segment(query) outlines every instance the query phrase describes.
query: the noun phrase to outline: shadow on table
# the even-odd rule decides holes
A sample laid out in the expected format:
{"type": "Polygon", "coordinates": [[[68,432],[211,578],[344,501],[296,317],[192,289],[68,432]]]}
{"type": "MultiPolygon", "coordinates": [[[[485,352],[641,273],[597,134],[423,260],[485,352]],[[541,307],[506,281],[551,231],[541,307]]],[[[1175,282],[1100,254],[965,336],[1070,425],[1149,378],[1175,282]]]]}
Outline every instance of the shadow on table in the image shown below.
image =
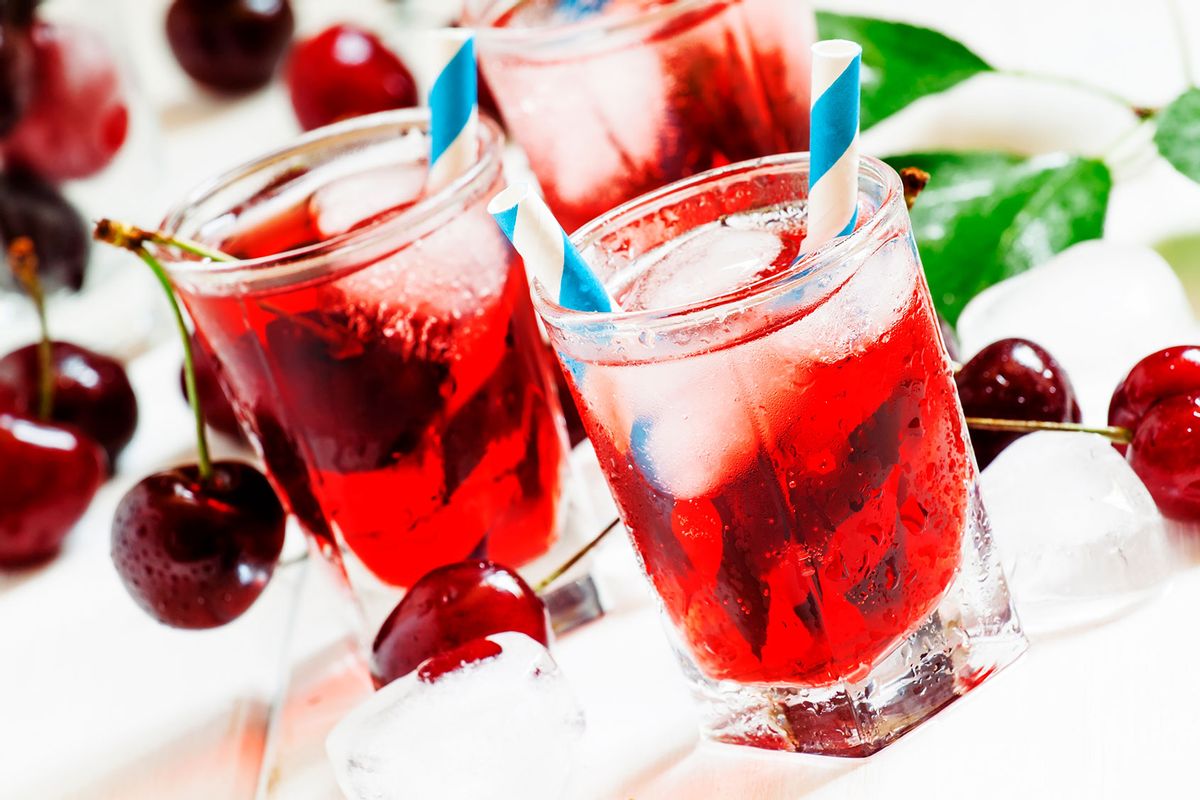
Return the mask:
{"type": "Polygon", "coordinates": [[[232,709],[224,708],[210,718],[146,751],[127,753],[128,758],[111,770],[97,775],[92,766],[63,764],[64,770],[76,772],[72,777],[55,774],[44,792],[35,796],[68,800],[206,800],[217,798],[248,798],[254,796],[267,730],[269,706],[253,697],[234,700],[232,709]]]}
{"type": "Polygon", "coordinates": [[[0,595],[17,588],[43,572],[52,562],[21,569],[0,569],[0,595]]]}
{"type": "Polygon", "coordinates": [[[267,799],[289,797],[333,800],[341,796],[325,751],[325,740],[332,728],[356,705],[372,693],[373,689],[368,672],[352,638],[347,637],[304,659],[292,669],[289,683],[280,701],[272,726],[272,738],[264,764],[263,791],[259,796],[267,799]]]}
{"type": "Polygon", "coordinates": [[[866,761],[859,759],[840,759],[754,749],[701,741],[693,749],[655,766],[623,787],[618,796],[647,800],[702,797],[709,800],[754,798],[758,800],[795,800],[858,768],[866,761]]]}

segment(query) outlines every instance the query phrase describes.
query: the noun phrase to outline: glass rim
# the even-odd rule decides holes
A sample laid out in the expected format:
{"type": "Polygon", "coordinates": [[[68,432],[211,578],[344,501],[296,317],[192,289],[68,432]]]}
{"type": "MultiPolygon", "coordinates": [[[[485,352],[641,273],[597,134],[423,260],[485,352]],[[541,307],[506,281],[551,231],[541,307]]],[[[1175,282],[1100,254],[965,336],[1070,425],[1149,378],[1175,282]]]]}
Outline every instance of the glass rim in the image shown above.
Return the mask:
{"type": "MultiPolygon", "coordinates": [[[[561,305],[551,296],[540,280],[533,280],[531,286],[535,308],[546,323],[556,329],[589,329],[618,326],[648,331],[667,326],[702,324],[774,297],[793,288],[798,281],[818,277],[826,267],[863,255],[877,244],[878,236],[892,227],[901,210],[905,211],[903,183],[898,173],[886,163],[869,156],[860,156],[859,179],[867,178],[881,185],[885,191],[878,208],[850,234],[834,239],[803,255],[786,270],[733,291],[687,303],[663,308],[601,312],[576,310],[561,305]]],[[[587,251],[604,236],[633,223],[678,198],[694,191],[706,184],[726,178],[784,167],[808,176],[810,160],[808,151],[766,157],[731,164],[694,175],[635,198],[588,222],[568,238],[588,262],[587,251]]]]}
{"type": "Polygon", "coordinates": [[[520,49],[528,47],[569,47],[583,40],[592,40],[638,29],[643,26],[655,24],[686,12],[720,3],[726,3],[730,0],[676,0],[672,3],[639,10],[633,14],[607,18],[599,14],[592,14],[573,21],[551,24],[522,27],[497,27],[493,24],[497,19],[527,0],[490,0],[478,14],[470,13],[469,25],[484,46],[498,45],[508,49],[520,49]]]}
{"type": "MultiPolygon", "coordinates": [[[[480,115],[478,158],[470,168],[445,187],[394,214],[384,213],[370,223],[312,244],[279,253],[254,258],[217,261],[186,258],[165,258],[162,262],[172,277],[186,280],[190,287],[223,284],[234,278],[265,280],[292,274],[310,276],[312,270],[334,254],[345,255],[376,245],[389,237],[397,238],[395,249],[402,249],[425,233],[425,223],[472,196],[487,191],[502,168],[503,138],[497,125],[485,115],[480,115]],[[409,230],[412,235],[396,237],[397,230],[409,230]]],[[[416,130],[428,132],[430,117],[428,108],[419,107],[381,112],[353,118],[312,130],[275,149],[244,162],[196,185],[168,210],[160,225],[163,232],[172,235],[178,234],[197,208],[220,192],[237,183],[307,152],[351,142],[366,135],[395,127],[400,135],[416,130]]],[[[216,217],[208,214],[201,224],[216,217]]]]}

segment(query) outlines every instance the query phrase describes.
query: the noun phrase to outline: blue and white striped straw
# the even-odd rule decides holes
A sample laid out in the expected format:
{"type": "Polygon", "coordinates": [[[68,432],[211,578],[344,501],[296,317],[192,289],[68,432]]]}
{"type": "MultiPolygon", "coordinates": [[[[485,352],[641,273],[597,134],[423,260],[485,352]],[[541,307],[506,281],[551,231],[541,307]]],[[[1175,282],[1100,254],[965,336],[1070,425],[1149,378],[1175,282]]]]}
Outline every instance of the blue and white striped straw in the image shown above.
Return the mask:
{"type": "Polygon", "coordinates": [[[608,312],[618,308],[600,280],[570,242],[565,232],[543,200],[527,182],[512,185],[496,195],[488,205],[488,210],[524,261],[527,271],[556,297],[560,305],[577,311],[608,312]]]}
{"type": "Polygon", "coordinates": [[[607,4],[608,0],[559,0],[558,6],[560,10],[567,12],[577,18],[581,18],[602,11],[607,4]]]}
{"type": "Polygon", "coordinates": [[[429,48],[430,58],[435,60],[428,71],[437,76],[429,92],[428,102],[431,112],[431,145],[428,192],[436,191],[450,184],[474,164],[478,154],[478,110],[476,61],[473,35],[459,29],[447,29],[435,32],[429,48]]]}
{"type": "Polygon", "coordinates": [[[844,40],[824,40],[812,45],[812,80],[810,185],[808,203],[808,222],[805,243],[806,250],[853,232],[857,218],[859,108],[860,104],[860,69],[862,48],[856,43],[844,40]]]}

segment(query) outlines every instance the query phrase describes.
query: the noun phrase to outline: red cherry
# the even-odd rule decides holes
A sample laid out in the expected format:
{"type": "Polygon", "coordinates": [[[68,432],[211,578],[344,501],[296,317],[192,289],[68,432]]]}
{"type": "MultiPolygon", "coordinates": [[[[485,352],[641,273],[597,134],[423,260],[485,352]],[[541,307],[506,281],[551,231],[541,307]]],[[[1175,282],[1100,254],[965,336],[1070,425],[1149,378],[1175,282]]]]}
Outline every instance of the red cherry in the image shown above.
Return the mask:
{"type": "Polygon", "coordinates": [[[47,289],[61,287],[77,290],[82,287],[89,254],[90,240],[88,229],[82,217],[56,187],[24,170],[16,169],[0,175],[0,240],[5,250],[20,236],[27,237],[33,242],[41,281],[47,289]]]}
{"type": "Polygon", "coordinates": [[[105,42],[93,32],[77,26],[36,23],[32,29],[34,56],[33,95],[25,114],[0,147],[6,162],[23,166],[51,182],[90,176],[104,168],[114,157],[125,141],[128,131],[129,115],[116,66],[105,42]]]}
{"type": "Polygon", "coordinates": [[[169,8],[166,21],[167,39],[181,67],[196,81],[217,91],[238,92],[259,88],[269,82],[291,40],[294,28],[294,19],[289,0],[175,0],[169,8]]]}
{"type": "MultiPolygon", "coordinates": [[[[218,374],[218,367],[213,358],[197,338],[192,337],[192,349],[195,367],[196,385],[202,410],[207,425],[217,431],[232,438],[244,441],[244,435],[232,406],[219,381],[218,374]]],[[[181,391],[186,399],[186,379],[182,365],[179,377],[181,391]]]]}
{"type": "Polygon", "coordinates": [[[24,416],[0,413],[0,567],[16,567],[34,564],[51,558],[58,550],[64,538],[86,510],[104,478],[105,462],[102,450],[86,436],[66,426],[40,422],[24,416]]]}
{"type": "Polygon", "coordinates": [[[0,18],[0,136],[6,135],[17,123],[23,115],[31,99],[33,87],[33,49],[28,28],[12,21],[8,16],[14,12],[6,8],[6,15],[0,18]]]}
{"type": "MultiPolygon", "coordinates": [[[[1137,363],[1116,389],[1111,399],[1108,415],[1108,424],[1136,431],[1140,425],[1141,419],[1155,403],[1172,395],[1200,391],[1200,346],[1187,345],[1167,348],[1147,356],[1137,363]]],[[[1117,446],[1120,451],[1125,452],[1125,446],[1117,446]]]]}
{"type": "MultiPolygon", "coordinates": [[[[95,440],[105,451],[111,466],[132,437],[137,426],[138,412],[136,397],[123,367],[118,361],[67,342],[53,342],[53,357],[56,379],[51,420],[72,425],[95,440]]],[[[34,344],[19,349],[0,359],[0,409],[31,416],[37,413],[39,398],[38,346],[34,344]]]]}
{"type": "MultiPolygon", "coordinates": [[[[1039,345],[1025,339],[1004,339],[987,346],[966,363],[955,377],[965,416],[1031,421],[1079,422],[1082,416],[1072,387],[1061,365],[1039,345]]],[[[979,467],[986,467],[1004,448],[1024,434],[971,429],[970,436],[979,467]]]]}
{"type": "Polygon", "coordinates": [[[474,560],[454,563],[434,569],[417,581],[384,622],[372,647],[372,674],[377,686],[382,686],[409,673],[428,659],[489,635],[507,631],[521,632],[548,646],[550,639],[550,622],[544,604],[520,576],[510,569],[488,561],[474,560]]]}
{"type": "Polygon", "coordinates": [[[112,524],[111,558],[128,592],[147,613],[168,626],[197,629],[220,626],[240,616],[260,595],[272,575],[284,542],[285,515],[278,498],[264,476],[248,464],[215,461],[211,478],[202,482],[197,466],[187,466],[150,475],[132,488],[121,501],[112,524]]]}
{"type": "Polygon", "coordinates": [[[486,638],[479,638],[446,652],[434,656],[422,663],[418,670],[418,679],[426,683],[432,683],[440,678],[469,664],[477,663],[500,655],[503,651],[499,644],[486,638]]]}
{"type": "Polygon", "coordinates": [[[385,110],[415,106],[418,101],[415,83],[408,69],[373,33],[342,23],[296,45],[289,59],[287,77],[293,108],[302,127],[309,130],[343,119],[385,110]]]}
{"type": "Polygon", "coordinates": [[[1127,455],[1130,465],[1142,480],[1165,516],[1187,520],[1200,520],[1200,390],[1186,394],[1176,394],[1157,401],[1141,417],[1127,455]]]}

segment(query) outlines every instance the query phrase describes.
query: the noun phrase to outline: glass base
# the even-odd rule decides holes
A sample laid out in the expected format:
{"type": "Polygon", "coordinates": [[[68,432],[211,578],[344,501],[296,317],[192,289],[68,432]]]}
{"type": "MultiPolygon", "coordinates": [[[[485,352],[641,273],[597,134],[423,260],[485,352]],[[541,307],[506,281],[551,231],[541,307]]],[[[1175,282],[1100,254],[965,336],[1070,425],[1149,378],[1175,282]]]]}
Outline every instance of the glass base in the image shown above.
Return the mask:
{"type": "Polygon", "coordinates": [[[767,749],[843,757],[863,757],[879,751],[1015,660],[1028,646],[1010,601],[1004,578],[992,547],[987,521],[976,494],[968,528],[964,533],[960,571],[932,614],[861,677],[818,687],[782,684],[743,684],[732,681],[715,681],[703,675],[681,648],[676,648],[700,706],[703,733],[712,740],[767,749]]]}

